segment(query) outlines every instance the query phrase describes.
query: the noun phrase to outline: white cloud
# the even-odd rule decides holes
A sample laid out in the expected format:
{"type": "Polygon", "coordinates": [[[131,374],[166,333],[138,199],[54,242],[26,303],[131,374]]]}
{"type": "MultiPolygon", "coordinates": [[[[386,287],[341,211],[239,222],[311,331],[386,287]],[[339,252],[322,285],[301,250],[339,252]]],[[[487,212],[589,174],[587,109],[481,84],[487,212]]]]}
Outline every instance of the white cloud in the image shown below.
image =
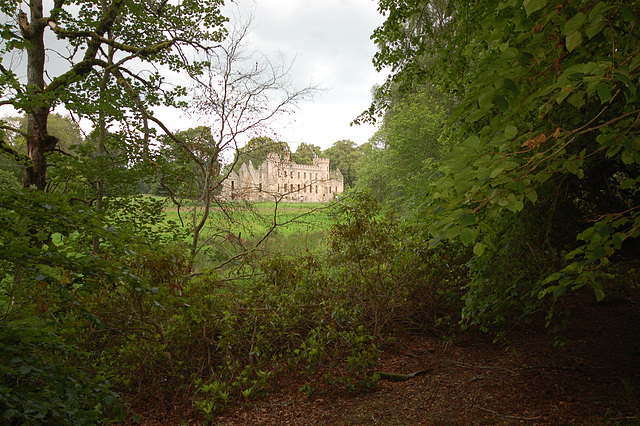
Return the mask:
{"type": "Polygon", "coordinates": [[[370,37],[374,29],[383,22],[383,17],[376,12],[377,2],[372,0],[260,0],[237,0],[226,8],[230,11],[237,5],[244,11],[254,10],[254,28],[249,39],[253,48],[272,58],[282,55],[285,61],[295,60],[292,69],[292,78],[298,87],[316,85],[324,90],[315,96],[313,101],[301,104],[293,117],[279,122],[274,131],[294,148],[302,141],[327,148],[337,140],[350,139],[359,144],[366,142],[376,130],[371,126],[349,126],[350,122],[369,106],[371,99],[370,91],[372,86],[383,81],[384,77],[376,73],[371,62],[376,48],[370,37]]]}
{"type": "MultiPolygon", "coordinates": [[[[376,130],[371,126],[350,126],[350,122],[369,106],[371,101],[370,91],[373,84],[384,82],[384,76],[376,74],[371,60],[377,49],[369,37],[374,29],[382,23],[384,18],[377,13],[377,2],[373,0],[235,0],[223,8],[226,14],[231,15],[237,6],[246,12],[254,10],[254,30],[249,37],[249,50],[258,50],[276,62],[282,57],[285,62],[294,61],[291,76],[297,88],[316,86],[323,90],[316,94],[313,100],[299,104],[296,113],[279,121],[273,129],[280,139],[289,143],[294,150],[301,141],[327,148],[340,139],[349,139],[359,144],[365,143],[376,130]]],[[[173,130],[185,129],[200,124],[198,120],[165,108],[156,108],[156,114],[173,130]]],[[[57,75],[66,70],[66,65],[55,55],[49,54],[49,75],[57,75]]],[[[168,79],[187,84],[180,76],[168,75],[168,79]]],[[[54,47],[56,41],[49,40],[54,47]]],[[[23,69],[19,65],[18,74],[23,69]]]]}

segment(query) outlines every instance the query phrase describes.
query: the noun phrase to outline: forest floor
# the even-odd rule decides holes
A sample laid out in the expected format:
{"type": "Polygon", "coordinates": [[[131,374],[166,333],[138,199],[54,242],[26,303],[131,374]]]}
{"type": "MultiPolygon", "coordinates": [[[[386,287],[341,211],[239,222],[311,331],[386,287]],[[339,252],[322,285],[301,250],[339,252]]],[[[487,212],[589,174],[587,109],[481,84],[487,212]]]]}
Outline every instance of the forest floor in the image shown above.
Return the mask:
{"type": "MultiPolygon", "coordinates": [[[[379,371],[405,374],[425,370],[429,372],[401,382],[381,380],[377,389],[367,394],[353,394],[320,384],[310,396],[300,388],[310,381],[309,376],[280,376],[267,395],[248,404],[237,403],[219,414],[210,424],[229,425],[320,425],[513,424],[640,424],[640,297],[616,297],[597,303],[591,295],[576,302],[571,309],[571,320],[564,334],[567,342],[560,348],[554,347],[554,338],[541,326],[527,326],[511,331],[504,342],[494,343],[489,335],[477,333],[460,333],[456,339],[446,341],[430,335],[406,335],[398,338],[392,346],[384,346],[379,371]]],[[[207,424],[189,407],[172,406],[157,400],[139,400],[131,407],[143,417],[142,425],[207,424]]]]}

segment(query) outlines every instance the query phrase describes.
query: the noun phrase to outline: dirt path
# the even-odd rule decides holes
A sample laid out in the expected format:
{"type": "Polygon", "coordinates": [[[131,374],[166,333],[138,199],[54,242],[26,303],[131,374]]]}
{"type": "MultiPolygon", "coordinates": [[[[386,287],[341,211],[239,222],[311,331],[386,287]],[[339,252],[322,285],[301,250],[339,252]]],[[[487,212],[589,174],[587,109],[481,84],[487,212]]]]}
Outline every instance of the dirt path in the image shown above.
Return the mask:
{"type": "MultiPolygon", "coordinates": [[[[279,378],[268,396],[247,406],[241,404],[231,407],[216,418],[215,424],[228,425],[335,425],[494,424],[640,424],[640,298],[620,299],[598,304],[587,299],[573,310],[571,324],[566,333],[567,342],[562,349],[553,348],[553,337],[536,327],[526,328],[511,333],[508,344],[494,344],[488,336],[480,334],[465,334],[460,341],[446,341],[423,335],[403,336],[391,347],[385,347],[380,371],[406,373],[427,369],[433,369],[426,374],[401,382],[381,380],[379,389],[366,395],[353,395],[321,386],[310,396],[299,389],[310,379],[296,376],[279,378]]],[[[187,412],[167,411],[153,404],[135,408],[145,416],[144,424],[205,424],[187,412]]]]}

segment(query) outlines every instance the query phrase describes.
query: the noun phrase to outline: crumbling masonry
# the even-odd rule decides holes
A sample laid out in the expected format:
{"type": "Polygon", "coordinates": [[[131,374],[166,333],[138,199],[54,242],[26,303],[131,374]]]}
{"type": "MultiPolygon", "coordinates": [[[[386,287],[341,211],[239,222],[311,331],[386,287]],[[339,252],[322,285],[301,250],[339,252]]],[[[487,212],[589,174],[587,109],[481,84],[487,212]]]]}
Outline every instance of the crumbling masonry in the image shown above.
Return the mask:
{"type": "Polygon", "coordinates": [[[276,200],[306,202],[327,202],[337,197],[344,189],[343,177],[340,171],[329,172],[330,159],[314,158],[313,165],[302,165],[290,162],[290,154],[286,153],[282,156],[276,153],[269,153],[265,162],[255,169],[251,161],[242,164],[238,174],[232,171],[223,182],[222,196],[229,200],[270,201],[276,200]]]}

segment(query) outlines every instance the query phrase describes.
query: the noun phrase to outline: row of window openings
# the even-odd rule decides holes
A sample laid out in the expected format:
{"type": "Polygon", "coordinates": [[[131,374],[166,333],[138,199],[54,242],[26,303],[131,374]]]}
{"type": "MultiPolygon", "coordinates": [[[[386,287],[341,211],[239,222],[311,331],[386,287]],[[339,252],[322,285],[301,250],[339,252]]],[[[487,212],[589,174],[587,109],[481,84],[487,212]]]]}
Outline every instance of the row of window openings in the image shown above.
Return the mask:
{"type": "MultiPolygon", "coordinates": [[[[290,178],[294,178],[294,173],[292,170],[289,175],[290,178]]],[[[297,172],[297,177],[298,179],[301,178],[301,172],[297,172]]],[[[305,171],[303,174],[303,179],[305,179],[307,178],[307,174],[305,171]]],[[[318,173],[315,173],[315,179],[318,180],[318,173]]],[[[285,170],[284,174],[285,176],[284,177],[286,178],[288,173],[285,170]]],[[[309,177],[311,180],[312,176],[312,173],[309,173],[309,177]]]]}
{"type": "MultiPolygon", "coordinates": [[[[287,192],[288,190],[293,191],[294,191],[294,184],[290,184],[289,190],[288,188],[288,184],[284,183],[284,191],[287,192]]],[[[306,185],[302,188],[306,194],[308,187],[309,189],[309,193],[313,193],[313,185],[309,186],[306,185]]],[[[299,183],[297,186],[298,193],[301,189],[301,185],[299,183]]],[[[315,193],[318,193],[318,185],[316,185],[315,188],[315,193]]],[[[280,190],[280,184],[278,184],[278,193],[280,190]]],[[[329,188],[329,192],[331,192],[331,188],[329,188]]]]}
{"type": "MultiPolygon", "coordinates": [[[[313,185],[309,186],[304,185],[306,186],[302,187],[302,188],[306,194],[308,187],[309,189],[309,193],[313,193],[313,185]]],[[[231,180],[231,190],[233,191],[235,188],[235,182],[231,180]]],[[[288,191],[288,184],[284,183],[284,192],[288,191]]],[[[262,183],[259,183],[259,189],[258,187],[259,192],[262,192],[262,183]]],[[[294,189],[294,184],[291,184],[289,188],[292,192],[294,189]]],[[[297,191],[301,190],[301,186],[299,183],[297,186],[297,191]]],[[[315,188],[315,193],[318,193],[318,185],[316,185],[315,188]]],[[[332,193],[332,187],[328,187],[329,193],[332,193]]],[[[278,193],[280,190],[280,184],[278,184],[278,193]]],[[[334,191],[337,192],[337,186],[334,191]]]]}

